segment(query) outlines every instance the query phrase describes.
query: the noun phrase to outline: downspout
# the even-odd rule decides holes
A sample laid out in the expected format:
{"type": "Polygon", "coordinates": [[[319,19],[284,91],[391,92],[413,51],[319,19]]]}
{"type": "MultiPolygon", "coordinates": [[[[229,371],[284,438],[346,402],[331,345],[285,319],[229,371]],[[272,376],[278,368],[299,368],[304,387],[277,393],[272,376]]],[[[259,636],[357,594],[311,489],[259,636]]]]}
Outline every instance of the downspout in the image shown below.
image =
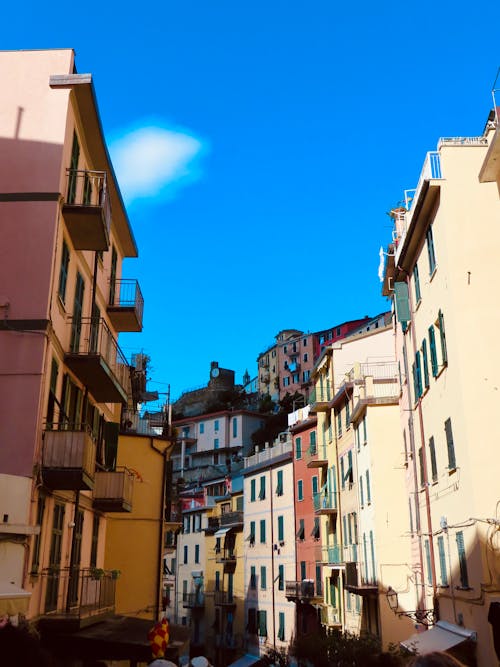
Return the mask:
{"type": "Polygon", "coordinates": [[[164,510],[167,475],[167,462],[168,446],[162,451],[154,446],[154,438],[150,435],[150,447],[163,457],[162,487],[159,522],[158,541],[157,585],[156,586],[156,604],[154,614],[154,619],[159,621],[161,606],[162,575],[163,569],[163,550],[164,528],[164,510]]]}
{"type": "Polygon", "coordinates": [[[276,623],[275,614],[275,597],[274,562],[274,522],[273,499],[272,474],[272,466],[269,471],[270,475],[270,492],[271,536],[271,570],[272,592],[272,605],[273,627],[273,648],[276,653],[276,632],[275,627],[276,623]]]}

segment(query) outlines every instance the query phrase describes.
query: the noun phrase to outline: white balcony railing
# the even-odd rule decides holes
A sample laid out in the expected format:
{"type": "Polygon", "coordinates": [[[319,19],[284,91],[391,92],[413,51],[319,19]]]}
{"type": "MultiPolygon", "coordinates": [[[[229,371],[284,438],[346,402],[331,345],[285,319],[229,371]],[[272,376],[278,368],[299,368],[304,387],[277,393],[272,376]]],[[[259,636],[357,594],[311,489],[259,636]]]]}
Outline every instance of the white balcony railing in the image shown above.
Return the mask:
{"type": "Polygon", "coordinates": [[[268,448],[249,457],[244,457],[244,466],[245,468],[265,462],[269,461],[279,456],[293,452],[292,451],[292,442],[283,442],[285,443],[280,443],[272,447],[268,448]]]}

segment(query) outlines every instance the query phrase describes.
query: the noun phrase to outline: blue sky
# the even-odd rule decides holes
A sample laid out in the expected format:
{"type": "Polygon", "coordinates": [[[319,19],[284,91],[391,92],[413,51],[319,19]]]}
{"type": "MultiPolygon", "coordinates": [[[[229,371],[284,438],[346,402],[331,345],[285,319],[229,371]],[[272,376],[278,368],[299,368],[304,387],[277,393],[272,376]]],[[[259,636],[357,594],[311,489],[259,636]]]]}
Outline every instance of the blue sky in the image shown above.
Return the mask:
{"type": "Polygon", "coordinates": [[[239,382],[246,368],[255,375],[257,357],[280,329],[292,327],[312,331],[387,309],[377,274],[380,246],[390,240],[391,224],[386,212],[402,198],[404,189],[416,186],[426,152],[435,148],[439,136],[481,135],[491,104],[491,91],[500,61],[499,45],[495,29],[500,17],[500,5],[490,3],[487,10],[461,2],[380,2],[287,1],[165,0],[161,2],[81,4],[31,2],[22,17],[11,2],[2,9],[1,44],[4,49],[74,47],[78,72],[93,72],[102,121],[140,251],[139,259],[126,261],[124,277],[138,277],[145,297],[144,332],[120,337],[126,354],[142,350],[152,357],[151,388],[164,391],[169,383],[175,398],[182,390],[207,383],[210,360],[235,370],[239,382]]]}

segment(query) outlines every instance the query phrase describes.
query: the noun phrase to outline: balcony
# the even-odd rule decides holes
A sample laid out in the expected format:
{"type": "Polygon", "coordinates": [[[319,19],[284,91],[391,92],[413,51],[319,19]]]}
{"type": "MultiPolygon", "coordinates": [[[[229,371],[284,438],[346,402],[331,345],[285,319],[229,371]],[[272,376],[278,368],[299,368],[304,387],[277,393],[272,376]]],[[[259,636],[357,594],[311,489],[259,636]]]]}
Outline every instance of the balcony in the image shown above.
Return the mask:
{"type": "Polygon", "coordinates": [[[350,561],[345,563],[345,589],[353,593],[360,595],[372,595],[378,593],[378,586],[376,582],[368,580],[361,576],[360,570],[361,564],[358,562],[350,561]]]}
{"type": "Polygon", "coordinates": [[[323,548],[323,563],[330,565],[340,565],[344,563],[341,547],[337,545],[332,546],[328,546],[323,548]]]}
{"type": "Polygon", "coordinates": [[[220,527],[228,527],[230,526],[235,528],[239,527],[243,528],[243,511],[234,511],[230,512],[226,512],[220,516],[220,527]]]}
{"type": "Polygon", "coordinates": [[[132,512],[132,497],[133,493],[134,477],[133,473],[126,468],[118,468],[117,470],[109,472],[99,471],[95,472],[95,481],[93,497],[93,507],[104,512],[132,512]]]}
{"type": "Polygon", "coordinates": [[[116,279],[110,286],[109,303],[107,307],[107,312],[112,325],[115,330],[119,332],[142,332],[142,327],[144,300],[139,285],[138,281],[134,279],[116,279]]]}
{"type": "Polygon", "coordinates": [[[330,408],[330,402],[332,398],[332,394],[329,383],[325,386],[316,386],[311,392],[309,396],[310,414],[314,414],[318,412],[327,412],[330,408]]]}
{"type": "Polygon", "coordinates": [[[214,591],[214,602],[215,606],[234,607],[236,606],[236,600],[234,595],[232,592],[220,591],[214,591]]]}
{"type": "Polygon", "coordinates": [[[107,571],[95,568],[73,568],[73,576],[70,576],[70,568],[49,568],[41,572],[41,597],[43,605],[44,614],[38,622],[42,627],[63,628],[68,631],[78,630],[83,627],[100,621],[114,612],[117,571],[107,571]]]}
{"type": "Polygon", "coordinates": [[[326,449],[326,445],[321,445],[319,448],[316,444],[308,448],[307,453],[307,468],[328,468],[328,461],[326,449]]]}
{"type": "Polygon", "coordinates": [[[321,492],[313,494],[313,501],[315,513],[317,515],[331,515],[337,513],[337,494],[334,492],[321,492]]]}
{"type": "Polygon", "coordinates": [[[184,608],[197,609],[204,609],[205,605],[204,595],[201,591],[187,594],[182,604],[184,608]]]}
{"type": "Polygon", "coordinates": [[[66,183],[66,198],[62,207],[62,212],[68,232],[75,249],[80,250],[105,251],[109,246],[109,235],[111,219],[110,199],[107,187],[106,172],[100,171],[68,169],[66,183]]]}
{"type": "Polygon", "coordinates": [[[232,564],[236,564],[237,557],[235,548],[224,548],[217,552],[216,553],[216,563],[229,565],[232,564]]]}
{"type": "Polygon", "coordinates": [[[51,489],[66,490],[91,490],[94,485],[96,450],[96,445],[89,431],[80,425],[68,425],[61,425],[61,430],[46,430],[44,434],[42,460],[42,476],[44,485],[51,489]]]}
{"type": "Polygon", "coordinates": [[[319,592],[315,592],[314,581],[309,579],[307,579],[300,581],[285,581],[285,596],[289,601],[310,603],[320,601],[318,600],[323,600],[323,596],[319,592]]]}
{"type": "Polygon", "coordinates": [[[300,370],[300,363],[296,362],[292,362],[285,364],[288,371],[292,373],[296,372],[300,370]]]}
{"type": "Polygon", "coordinates": [[[334,627],[342,625],[341,616],[341,611],[339,608],[333,607],[329,605],[325,605],[321,607],[321,621],[322,625],[329,627],[334,627]]]}
{"type": "Polygon", "coordinates": [[[75,320],[70,320],[71,332],[69,350],[65,356],[65,363],[89,391],[98,403],[126,403],[130,380],[130,369],[124,356],[104,319],[100,318],[83,318],[75,320]]]}

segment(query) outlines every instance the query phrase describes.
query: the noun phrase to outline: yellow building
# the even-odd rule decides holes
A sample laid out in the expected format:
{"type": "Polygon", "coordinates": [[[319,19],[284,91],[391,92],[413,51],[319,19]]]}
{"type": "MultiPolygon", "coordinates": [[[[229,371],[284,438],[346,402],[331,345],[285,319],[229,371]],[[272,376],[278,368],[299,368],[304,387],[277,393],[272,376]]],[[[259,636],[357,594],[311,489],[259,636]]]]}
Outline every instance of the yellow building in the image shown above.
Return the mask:
{"type": "Polygon", "coordinates": [[[497,152],[498,130],[494,116],[482,136],[440,139],[436,151],[427,153],[417,187],[405,207],[393,211],[395,225],[385,274],[384,293],[395,298],[397,351],[405,382],[400,404],[406,454],[407,478],[413,538],[412,565],[417,577],[417,603],[422,612],[432,611],[439,624],[417,638],[416,647],[422,650],[435,638],[458,652],[469,665],[475,650],[479,667],[497,663],[488,616],[494,621],[496,606],[500,601],[500,554],[498,540],[498,485],[499,465],[495,450],[500,428],[494,416],[497,409],[500,374],[497,335],[500,324],[500,309],[493,298],[498,282],[496,267],[500,242],[497,152]]]}

